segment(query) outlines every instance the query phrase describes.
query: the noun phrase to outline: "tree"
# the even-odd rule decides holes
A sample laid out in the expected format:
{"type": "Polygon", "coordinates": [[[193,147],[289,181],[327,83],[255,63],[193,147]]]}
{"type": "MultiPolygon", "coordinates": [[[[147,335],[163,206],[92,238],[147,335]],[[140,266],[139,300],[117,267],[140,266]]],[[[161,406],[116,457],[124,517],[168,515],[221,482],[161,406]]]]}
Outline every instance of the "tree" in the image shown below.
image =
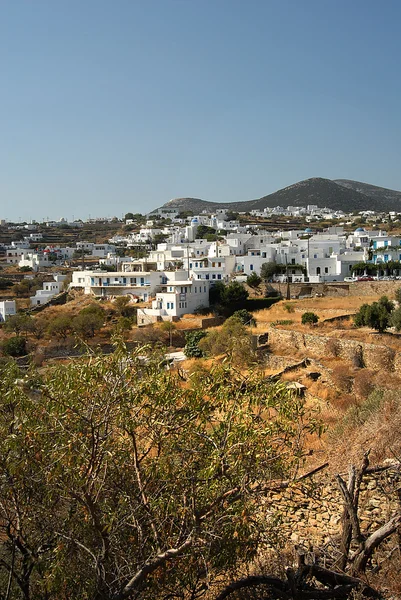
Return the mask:
{"type": "Polygon", "coordinates": [[[116,297],[113,303],[114,308],[120,316],[127,317],[131,316],[132,312],[137,312],[131,305],[131,298],[128,294],[116,297]]]}
{"type": "Polygon", "coordinates": [[[240,320],[243,325],[250,325],[254,326],[255,324],[255,320],[253,316],[249,311],[245,309],[240,309],[242,310],[235,311],[232,316],[232,317],[237,319],[240,320]]]}
{"type": "Polygon", "coordinates": [[[52,368],[40,376],[36,371],[22,382],[12,365],[0,381],[0,584],[3,591],[10,579],[18,597],[56,599],[79,598],[156,600],[167,597],[173,590],[183,597],[198,597],[212,581],[244,561],[252,561],[261,542],[272,543],[264,518],[258,517],[257,497],[267,488],[293,477],[303,457],[302,437],[317,426],[308,420],[302,400],[289,394],[283,385],[269,383],[261,373],[249,372],[245,377],[227,365],[217,366],[193,387],[190,378],[185,386],[176,374],[162,370],[150,355],[144,363],[144,348],[128,356],[119,342],[113,355],[87,358],[52,368]]]}
{"type": "Polygon", "coordinates": [[[400,331],[401,329],[401,307],[399,307],[393,311],[390,318],[390,325],[396,329],[396,331],[400,331]]]}
{"type": "Polygon", "coordinates": [[[221,299],[223,303],[227,305],[236,304],[243,302],[248,298],[249,294],[242,284],[234,280],[229,283],[224,289],[223,294],[221,299]]]}
{"type": "Polygon", "coordinates": [[[317,315],[313,312],[306,312],[302,314],[301,320],[302,324],[306,324],[313,325],[317,323],[319,319],[318,315],[317,315]]]}
{"type": "Polygon", "coordinates": [[[61,315],[56,317],[49,323],[47,331],[51,336],[55,336],[61,339],[66,339],[68,335],[72,330],[72,319],[71,315],[61,315]]]}
{"type": "Polygon", "coordinates": [[[4,290],[12,286],[13,284],[13,282],[12,281],[5,278],[0,278],[0,290],[4,290]]]}
{"type": "Polygon", "coordinates": [[[103,325],[104,321],[104,317],[98,313],[94,311],[87,311],[84,309],[73,319],[72,323],[73,329],[77,335],[82,337],[85,339],[89,338],[94,337],[96,331],[100,329],[103,325]]]}
{"type": "Polygon", "coordinates": [[[260,274],[262,279],[266,281],[271,280],[271,279],[276,273],[277,266],[275,262],[266,262],[261,265],[260,274]]]}
{"type": "Polygon", "coordinates": [[[177,326],[171,321],[165,321],[161,324],[161,328],[163,332],[164,331],[168,333],[169,337],[169,344],[171,348],[172,346],[173,337],[173,333],[177,328],[177,326]]]}
{"type": "Polygon", "coordinates": [[[27,354],[26,343],[26,339],[18,335],[8,339],[4,341],[2,345],[2,349],[3,353],[9,356],[16,357],[24,356],[27,354]]]}
{"type": "Polygon", "coordinates": [[[4,324],[4,329],[9,332],[14,332],[17,336],[23,331],[27,332],[29,327],[28,323],[31,319],[25,314],[21,313],[8,317],[4,324]]]}
{"type": "Polygon", "coordinates": [[[199,345],[200,340],[206,336],[206,332],[202,330],[197,331],[190,331],[185,333],[185,339],[186,343],[184,349],[185,356],[188,358],[199,358],[205,356],[199,345]]]}
{"type": "Polygon", "coordinates": [[[395,291],[395,299],[400,305],[401,303],[401,287],[400,288],[396,288],[398,289],[395,291]]]}
{"type": "Polygon", "coordinates": [[[246,282],[249,287],[254,288],[258,288],[262,281],[262,278],[255,272],[252,273],[252,274],[247,277],[247,281],[246,282]]]}
{"type": "Polygon", "coordinates": [[[250,331],[243,323],[241,319],[233,315],[225,321],[221,329],[216,329],[210,330],[204,338],[200,341],[199,345],[202,351],[207,355],[214,356],[224,354],[234,364],[251,364],[256,362],[256,355],[252,345],[252,340],[250,331]]]}
{"type": "Polygon", "coordinates": [[[382,296],[379,301],[371,304],[365,304],[361,306],[354,318],[354,322],[357,327],[367,326],[377,330],[380,334],[386,330],[390,323],[392,313],[394,309],[394,305],[386,296],[382,296]]]}

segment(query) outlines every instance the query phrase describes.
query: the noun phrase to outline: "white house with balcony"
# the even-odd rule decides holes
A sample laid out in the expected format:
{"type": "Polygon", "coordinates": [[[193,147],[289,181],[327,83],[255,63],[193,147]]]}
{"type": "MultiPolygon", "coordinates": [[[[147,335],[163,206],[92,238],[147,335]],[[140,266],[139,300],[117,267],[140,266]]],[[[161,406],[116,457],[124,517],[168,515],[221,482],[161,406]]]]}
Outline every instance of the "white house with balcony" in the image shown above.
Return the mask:
{"type": "Polygon", "coordinates": [[[8,318],[16,314],[16,304],[15,300],[3,300],[5,301],[0,301],[0,323],[3,322],[8,318]]]}
{"type": "Polygon", "coordinates": [[[160,320],[173,320],[194,312],[197,308],[209,306],[209,281],[204,280],[200,281],[188,277],[187,271],[183,270],[165,273],[163,279],[161,291],[156,294],[156,298],[152,303],[152,308],[138,310],[138,325],[143,325],[160,320]]]}
{"type": "Polygon", "coordinates": [[[146,302],[156,293],[156,289],[161,285],[164,274],[156,271],[122,271],[116,272],[86,271],[74,271],[72,277],[71,288],[82,288],[86,294],[91,294],[97,297],[112,297],[120,295],[130,295],[135,299],[146,302]]]}

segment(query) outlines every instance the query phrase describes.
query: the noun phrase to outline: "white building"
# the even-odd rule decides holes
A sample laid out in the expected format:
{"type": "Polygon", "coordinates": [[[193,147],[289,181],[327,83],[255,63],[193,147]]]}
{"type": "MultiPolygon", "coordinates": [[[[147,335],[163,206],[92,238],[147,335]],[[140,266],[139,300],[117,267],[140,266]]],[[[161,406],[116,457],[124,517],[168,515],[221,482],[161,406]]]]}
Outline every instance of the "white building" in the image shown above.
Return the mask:
{"type": "Polygon", "coordinates": [[[43,287],[42,290],[37,290],[35,296],[30,297],[30,303],[32,307],[38,305],[42,305],[46,303],[52,298],[61,292],[63,288],[63,284],[65,279],[67,275],[55,274],[53,276],[53,280],[43,283],[43,287]]]}
{"type": "Polygon", "coordinates": [[[91,294],[97,297],[111,297],[121,295],[131,295],[137,300],[146,302],[153,296],[155,296],[156,290],[161,284],[165,274],[155,271],[150,271],[146,272],[142,271],[120,271],[111,273],[98,271],[74,271],[72,275],[72,281],[69,287],[76,288],[82,288],[86,294],[91,294]]]}
{"type": "Polygon", "coordinates": [[[152,308],[138,310],[138,325],[143,325],[153,321],[162,320],[173,320],[181,317],[185,314],[190,314],[200,307],[209,307],[209,282],[204,280],[200,281],[189,278],[185,270],[166,273],[166,275],[161,291],[156,294],[156,298],[152,303],[152,308]]]}
{"type": "Polygon", "coordinates": [[[3,300],[5,301],[0,301],[0,322],[4,322],[7,318],[16,314],[16,304],[15,300],[3,300]]]}

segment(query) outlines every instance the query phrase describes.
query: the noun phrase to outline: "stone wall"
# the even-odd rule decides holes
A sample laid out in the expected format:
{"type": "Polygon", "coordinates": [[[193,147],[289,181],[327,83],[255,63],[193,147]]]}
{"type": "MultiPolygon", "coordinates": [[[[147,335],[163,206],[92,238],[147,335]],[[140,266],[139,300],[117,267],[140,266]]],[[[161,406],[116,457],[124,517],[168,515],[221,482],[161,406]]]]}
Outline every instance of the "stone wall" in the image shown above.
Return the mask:
{"type": "Polygon", "coordinates": [[[394,371],[401,372],[401,353],[396,352],[392,349],[381,345],[364,343],[359,341],[335,338],[328,336],[320,336],[315,334],[275,328],[277,327],[272,327],[269,332],[269,344],[292,350],[296,349],[306,354],[319,357],[330,356],[335,352],[337,356],[347,361],[353,362],[359,359],[360,365],[373,369],[386,369],[389,371],[394,371]]]}
{"type": "MultiPolygon", "coordinates": [[[[289,285],[291,297],[297,297],[314,296],[317,294],[322,294],[325,296],[366,296],[378,294],[383,295],[388,295],[390,298],[394,296],[395,291],[401,287],[401,281],[360,281],[362,282],[344,283],[340,282],[311,284],[299,283],[293,283],[289,285]]],[[[281,283],[268,283],[269,289],[274,289],[280,293],[284,297],[286,297],[287,288],[287,284],[281,283]]]]}
{"type": "MultiPolygon", "coordinates": [[[[319,546],[334,543],[341,533],[341,519],[343,507],[343,501],[338,487],[328,475],[318,474],[310,478],[294,484],[283,491],[272,492],[267,495],[263,502],[264,514],[270,519],[281,524],[280,530],[284,543],[300,544],[319,546]]],[[[398,508],[395,490],[401,480],[399,465],[395,465],[388,470],[366,475],[362,484],[359,505],[359,514],[362,532],[372,533],[376,529],[385,523],[398,508]]]]}

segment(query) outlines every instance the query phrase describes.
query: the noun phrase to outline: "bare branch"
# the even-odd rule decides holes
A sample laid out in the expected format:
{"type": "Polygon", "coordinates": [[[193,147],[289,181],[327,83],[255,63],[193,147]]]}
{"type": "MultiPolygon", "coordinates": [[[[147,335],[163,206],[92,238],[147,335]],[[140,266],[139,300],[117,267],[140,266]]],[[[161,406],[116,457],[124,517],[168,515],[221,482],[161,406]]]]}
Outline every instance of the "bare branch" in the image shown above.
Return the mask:
{"type": "Polygon", "coordinates": [[[123,600],[131,595],[135,588],[142,584],[148,576],[168,561],[180,556],[192,545],[193,541],[190,536],[182,545],[177,548],[171,548],[158,555],[153,559],[146,562],[140,570],[131,578],[122,591],[122,592],[113,596],[113,600],[123,600]]]}
{"type": "Polygon", "coordinates": [[[360,573],[365,571],[367,563],[373,552],[384,540],[397,530],[397,529],[401,524],[401,515],[400,513],[396,515],[389,521],[373,533],[370,536],[365,542],[363,548],[354,558],[354,562],[352,570],[353,573],[360,573]]]}

